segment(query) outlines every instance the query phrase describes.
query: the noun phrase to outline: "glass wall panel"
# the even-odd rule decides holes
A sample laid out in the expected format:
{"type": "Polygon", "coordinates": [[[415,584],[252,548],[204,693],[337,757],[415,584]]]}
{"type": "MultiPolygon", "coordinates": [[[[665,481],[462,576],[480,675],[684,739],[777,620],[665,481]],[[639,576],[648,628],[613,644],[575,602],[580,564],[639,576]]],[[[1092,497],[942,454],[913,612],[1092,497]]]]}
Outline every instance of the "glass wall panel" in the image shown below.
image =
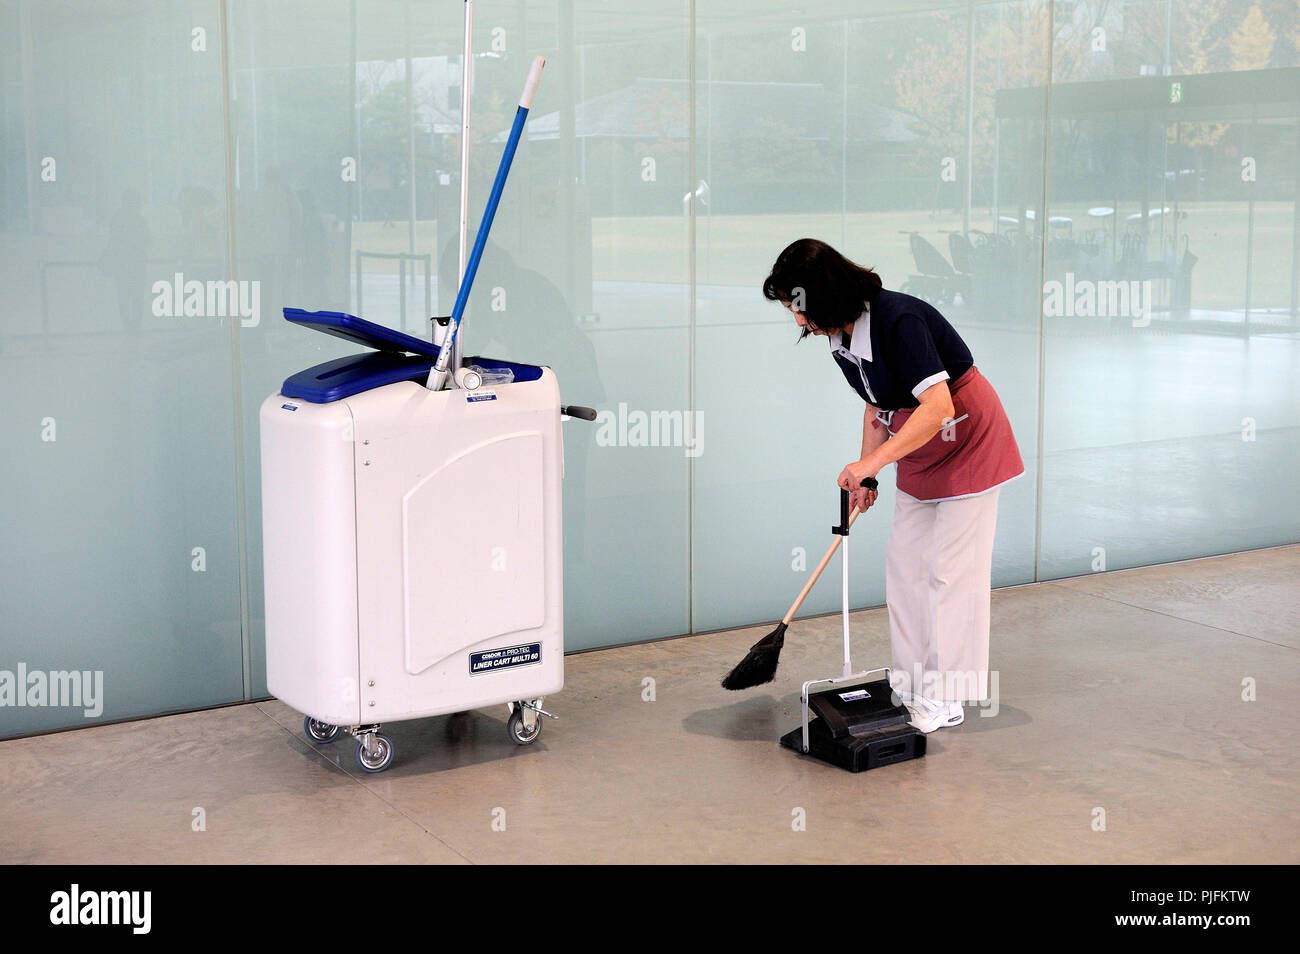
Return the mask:
{"type": "MultiPolygon", "coordinates": [[[[1300,8],[1288,0],[832,1],[814,6],[717,0],[644,5],[623,0],[477,0],[475,14],[470,234],[476,229],[532,56],[549,61],[471,299],[465,352],[551,365],[567,402],[597,407],[598,423],[565,423],[566,645],[575,650],[735,626],[780,617],[824,549],[837,509],[836,474],[858,451],[862,410],[817,339],[798,344],[788,312],[762,299],[759,287],[777,253],[795,237],[818,236],[881,273],[886,285],[931,300],[958,328],[1008,409],[1029,473],[1002,491],[993,582],[1003,585],[1296,541],[1299,537],[1300,300],[1300,8]]],[[[458,283],[462,3],[409,0],[0,0],[0,381],[4,533],[0,548],[0,737],[260,697],[265,691],[258,407],[291,373],[358,348],[285,323],[283,306],[347,311],[427,339],[432,316],[448,314],[458,283]]],[[[854,604],[880,604],[893,481],[887,470],[880,504],[855,534],[854,604]]],[[[837,586],[816,589],[804,612],[834,610],[837,586]]]]}
{"type": "MultiPolygon", "coordinates": [[[[474,288],[466,329],[466,352],[544,364],[556,370],[563,401],[597,408],[597,423],[566,422],[564,498],[566,648],[580,649],[685,633],[690,630],[688,580],[690,411],[687,216],[682,200],[689,180],[689,5],[611,4],[587,0],[524,4],[482,0],[475,4],[476,51],[472,114],[471,238],[478,223],[531,60],[542,53],[548,62],[474,288]]],[[[440,250],[444,314],[454,298],[455,234],[448,232],[440,250]]]]}
{"type": "Polygon", "coordinates": [[[1296,309],[1296,118],[1300,110],[1295,4],[1130,1],[1122,3],[1057,3],[1051,101],[1050,213],[1053,224],[1044,286],[1045,368],[1041,577],[1050,578],[1294,541],[1300,528],[1300,484],[1293,478],[1300,453],[1296,424],[1300,394],[1293,381],[1300,354],[1296,309]]]}
{"type": "Polygon", "coordinates": [[[219,4],[168,0],[56,3],[0,2],[0,288],[0,440],[0,483],[5,495],[0,567],[0,690],[8,690],[0,714],[0,736],[235,701],[244,695],[231,338],[239,315],[224,302],[227,234],[219,4]]]}
{"type": "Polygon", "coordinates": [[[431,336],[429,318],[438,312],[438,241],[454,242],[458,226],[461,6],[396,0],[341,0],[268,3],[240,0],[231,4],[237,252],[240,277],[261,287],[261,320],[239,329],[250,581],[251,695],[265,695],[263,579],[258,414],[261,403],[293,372],[360,350],[356,345],[285,322],[283,307],[350,312],[426,340],[431,336]]]}

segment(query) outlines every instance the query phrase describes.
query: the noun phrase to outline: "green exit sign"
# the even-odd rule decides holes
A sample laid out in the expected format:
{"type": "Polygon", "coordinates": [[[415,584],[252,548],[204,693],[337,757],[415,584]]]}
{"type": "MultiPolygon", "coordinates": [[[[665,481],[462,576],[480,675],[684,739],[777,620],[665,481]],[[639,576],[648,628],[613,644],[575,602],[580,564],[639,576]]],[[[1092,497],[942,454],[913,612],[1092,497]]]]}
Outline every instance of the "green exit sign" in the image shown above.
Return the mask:
{"type": "Polygon", "coordinates": [[[1171,82],[1169,90],[1169,102],[1172,104],[1180,103],[1183,98],[1183,88],[1181,82],[1171,82]]]}

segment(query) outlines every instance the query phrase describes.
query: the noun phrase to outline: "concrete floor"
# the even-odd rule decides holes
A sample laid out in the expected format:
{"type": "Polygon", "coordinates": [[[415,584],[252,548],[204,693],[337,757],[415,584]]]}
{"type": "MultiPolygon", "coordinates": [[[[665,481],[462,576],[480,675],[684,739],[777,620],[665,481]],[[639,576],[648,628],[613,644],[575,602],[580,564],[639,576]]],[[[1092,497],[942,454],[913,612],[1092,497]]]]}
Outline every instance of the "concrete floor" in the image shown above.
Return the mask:
{"type": "MultiPolygon", "coordinates": [[[[1300,862],[1296,695],[1300,677],[1300,545],[996,591],[992,664],[1000,673],[1000,712],[990,718],[969,710],[965,725],[933,734],[926,758],[855,776],[779,749],[777,736],[797,723],[798,682],[837,670],[838,617],[801,621],[791,629],[776,683],[742,694],[723,693],[717,680],[769,626],[583,654],[568,659],[566,691],[549,701],[561,716],[530,749],[507,741],[503,709],[392,725],[397,762],[381,776],[360,773],[347,740],[320,749],[305,740],[299,714],[274,701],[0,743],[0,860],[8,862],[1068,862],[1300,862]],[[1246,678],[1256,681],[1257,701],[1242,701],[1246,678]],[[206,831],[191,830],[196,808],[204,811],[206,831]],[[655,701],[643,701],[645,679],[654,679],[655,701]],[[806,831],[791,830],[797,809],[806,816],[806,831]],[[1105,810],[1105,831],[1092,828],[1098,808],[1105,810]]],[[[854,613],[856,662],[888,661],[885,610],[854,613]]]]}

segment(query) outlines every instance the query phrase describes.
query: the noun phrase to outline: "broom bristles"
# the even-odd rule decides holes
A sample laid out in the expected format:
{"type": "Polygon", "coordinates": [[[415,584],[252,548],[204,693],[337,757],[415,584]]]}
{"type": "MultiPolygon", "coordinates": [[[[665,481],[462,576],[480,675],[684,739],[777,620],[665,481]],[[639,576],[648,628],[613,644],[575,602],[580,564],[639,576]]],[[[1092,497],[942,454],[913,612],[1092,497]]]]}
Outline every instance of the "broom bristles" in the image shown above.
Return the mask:
{"type": "Polygon", "coordinates": [[[787,624],[782,621],[775,630],[752,646],[746,656],[722,679],[721,686],[728,690],[741,690],[764,684],[773,680],[777,670],[787,624]]]}

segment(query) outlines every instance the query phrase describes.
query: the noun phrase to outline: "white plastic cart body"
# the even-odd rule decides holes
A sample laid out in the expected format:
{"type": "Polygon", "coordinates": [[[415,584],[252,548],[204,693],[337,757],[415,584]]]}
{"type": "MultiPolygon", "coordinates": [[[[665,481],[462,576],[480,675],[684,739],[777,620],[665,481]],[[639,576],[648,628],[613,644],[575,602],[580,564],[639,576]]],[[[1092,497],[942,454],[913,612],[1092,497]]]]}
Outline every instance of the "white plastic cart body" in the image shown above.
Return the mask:
{"type": "Polygon", "coordinates": [[[318,744],[333,741],[342,726],[359,738],[357,760],[365,771],[382,771],[393,761],[393,742],[378,733],[379,723],[456,712],[504,701],[510,706],[509,735],[520,744],[532,743],[540,733],[543,697],[563,685],[560,408],[556,378],[545,368],[514,364],[496,387],[482,390],[483,374],[462,365],[458,332],[496,211],[546,60],[533,59],[471,252],[466,258],[469,103],[472,56],[472,2],[466,1],[462,88],[461,281],[440,342],[426,342],[348,314],[285,308],[285,319],[377,350],[311,367],[293,376],[260,408],[268,689],[307,715],[304,729],[318,744]]]}
{"type": "Polygon", "coordinates": [[[476,390],[431,390],[414,381],[393,383],[322,404],[273,394],[261,407],[263,547],[265,569],[267,684],[271,693],[328,729],[343,726],[361,738],[363,753],[378,723],[425,717],[506,703],[517,713],[524,742],[537,730],[542,697],[560,691],[563,681],[561,490],[562,471],[561,414],[556,376],[542,367],[535,378],[476,390]]]}

